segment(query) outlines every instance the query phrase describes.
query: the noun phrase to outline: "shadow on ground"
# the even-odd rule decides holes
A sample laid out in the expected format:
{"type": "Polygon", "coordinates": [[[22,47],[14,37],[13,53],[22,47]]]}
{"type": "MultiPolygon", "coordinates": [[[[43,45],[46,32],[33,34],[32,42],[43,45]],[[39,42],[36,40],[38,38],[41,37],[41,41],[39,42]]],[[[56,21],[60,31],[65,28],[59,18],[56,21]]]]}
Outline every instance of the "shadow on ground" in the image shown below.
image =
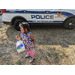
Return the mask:
{"type": "MultiPolygon", "coordinates": [[[[38,25],[34,26],[36,25],[31,25],[31,32],[33,33],[35,40],[35,44],[40,45],[61,45],[63,47],[68,47],[68,45],[75,45],[75,39],[74,41],[75,35],[75,29],[71,30],[67,30],[63,28],[60,26],[56,26],[42,25],[38,25]]],[[[20,35],[21,33],[21,32],[14,29],[15,28],[11,26],[11,27],[8,28],[6,32],[7,35],[9,40],[14,42],[18,41],[15,39],[16,35],[20,35]]]]}

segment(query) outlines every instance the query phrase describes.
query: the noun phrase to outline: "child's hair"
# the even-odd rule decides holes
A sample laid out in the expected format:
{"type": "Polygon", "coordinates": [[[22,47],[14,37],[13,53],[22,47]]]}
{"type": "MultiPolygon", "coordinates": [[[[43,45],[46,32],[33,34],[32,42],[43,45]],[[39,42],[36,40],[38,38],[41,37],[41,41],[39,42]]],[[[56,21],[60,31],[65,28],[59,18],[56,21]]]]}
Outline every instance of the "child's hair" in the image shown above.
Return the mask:
{"type": "Polygon", "coordinates": [[[24,28],[24,32],[26,27],[28,31],[30,31],[30,27],[28,23],[26,22],[22,22],[22,24],[21,22],[19,26],[22,26],[24,28]]]}

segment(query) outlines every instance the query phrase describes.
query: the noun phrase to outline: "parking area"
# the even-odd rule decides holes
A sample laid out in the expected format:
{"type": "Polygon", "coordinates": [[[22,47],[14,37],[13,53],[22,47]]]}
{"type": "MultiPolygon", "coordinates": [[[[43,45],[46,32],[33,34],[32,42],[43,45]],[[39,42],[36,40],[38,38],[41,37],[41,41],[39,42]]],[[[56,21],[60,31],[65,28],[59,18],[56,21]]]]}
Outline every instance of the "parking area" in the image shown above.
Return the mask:
{"type": "Polygon", "coordinates": [[[60,26],[50,26],[46,25],[48,26],[44,25],[45,26],[39,25],[40,26],[36,25],[37,26],[33,25],[31,27],[31,32],[33,33],[35,40],[35,46],[36,46],[34,50],[33,49],[34,55],[34,61],[31,63],[29,63],[29,58],[25,58],[26,51],[22,53],[18,54],[16,48],[16,44],[17,40],[15,38],[16,35],[20,35],[21,33],[22,32],[15,30],[13,26],[6,25],[2,23],[2,20],[0,20],[0,65],[21,65],[19,64],[24,65],[75,65],[75,29],[72,30],[68,30],[64,29],[60,26]]]}

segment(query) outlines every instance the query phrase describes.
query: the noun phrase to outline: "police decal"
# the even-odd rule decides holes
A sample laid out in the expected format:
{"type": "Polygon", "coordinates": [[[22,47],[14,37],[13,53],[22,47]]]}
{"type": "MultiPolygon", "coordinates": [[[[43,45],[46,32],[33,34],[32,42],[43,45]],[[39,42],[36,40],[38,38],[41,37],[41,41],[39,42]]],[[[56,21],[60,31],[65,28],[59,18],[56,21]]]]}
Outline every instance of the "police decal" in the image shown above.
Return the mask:
{"type": "Polygon", "coordinates": [[[57,12],[57,16],[54,18],[63,18],[61,16],[62,12],[60,13],[57,12]]]}
{"type": "Polygon", "coordinates": [[[54,19],[54,15],[31,15],[31,19],[54,19]]]}

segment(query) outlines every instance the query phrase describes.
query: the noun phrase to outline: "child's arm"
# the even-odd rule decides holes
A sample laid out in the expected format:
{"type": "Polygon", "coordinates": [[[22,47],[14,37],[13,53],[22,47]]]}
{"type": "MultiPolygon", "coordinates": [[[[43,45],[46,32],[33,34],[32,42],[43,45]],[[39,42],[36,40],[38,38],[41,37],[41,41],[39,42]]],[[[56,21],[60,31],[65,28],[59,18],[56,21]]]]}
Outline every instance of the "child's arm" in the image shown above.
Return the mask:
{"type": "Polygon", "coordinates": [[[17,40],[22,40],[21,35],[20,38],[18,34],[16,37],[17,40]]]}
{"type": "Polygon", "coordinates": [[[22,40],[22,37],[20,35],[20,40],[22,40]]]}
{"type": "Polygon", "coordinates": [[[33,34],[31,32],[30,36],[34,45],[34,49],[35,48],[35,44],[33,34]]]}

